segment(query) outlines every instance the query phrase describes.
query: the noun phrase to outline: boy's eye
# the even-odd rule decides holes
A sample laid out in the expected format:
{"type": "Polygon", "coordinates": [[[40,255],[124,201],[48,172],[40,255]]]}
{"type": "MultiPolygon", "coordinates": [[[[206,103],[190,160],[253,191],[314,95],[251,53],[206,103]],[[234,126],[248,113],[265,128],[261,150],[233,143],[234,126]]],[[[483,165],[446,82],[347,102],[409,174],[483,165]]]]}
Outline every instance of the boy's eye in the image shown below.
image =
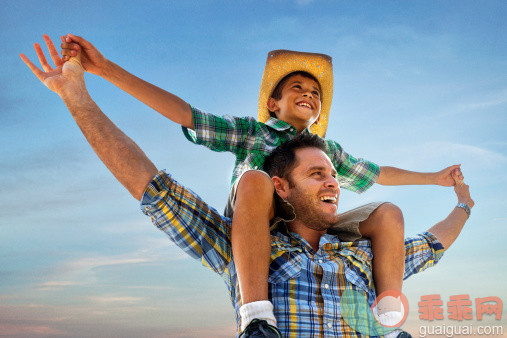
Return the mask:
{"type": "Polygon", "coordinates": [[[317,91],[313,91],[312,94],[316,96],[319,96],[321,94],[317,91]]]}
{"type": "Polygon", "coordinates": [[[301,89],[301,86],[300,85],[296,85],[292,88],[301,89]]]}

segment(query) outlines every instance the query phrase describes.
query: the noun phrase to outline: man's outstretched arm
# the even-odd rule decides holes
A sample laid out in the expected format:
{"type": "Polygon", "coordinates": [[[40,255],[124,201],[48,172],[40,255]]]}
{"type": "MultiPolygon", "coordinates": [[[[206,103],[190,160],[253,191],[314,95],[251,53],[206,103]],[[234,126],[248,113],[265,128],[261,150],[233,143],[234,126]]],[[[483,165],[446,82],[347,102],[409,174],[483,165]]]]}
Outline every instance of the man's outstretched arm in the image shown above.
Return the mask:
{"type": "MultiPolygon", "coordinates": [[[[449,215],[443,220],[439,222],[429,229],[428,231],[434,234],[446,250],[450,247],[452,243],[456,240],[460,233],[469,216],[467,212],[462,207],[455,207],[449,215]]],[[[469,186],[464,183],[454,172],[451,177],[455,180],[454,190],[458,200],[458,204],[463,203],[471,209],[475,204],[470,195],[469,186]]]]}
{"type": "MultiPolygon", "coordinates": [[[[444,253],[458,237],[462,229],[468,218],[467,212],[463,208],[455,207],[447,217],[433,226],[425,232],[417,236],[405,239],[405,253],[406,255],[404,280],[412,275],[423,271],[439,262],[444,253]]],[[[460,179],[461,175],[453,173],[452,177],[455,182],[454,189],[458,199],[458,203],[464,203],[470,208],[474,207],[474,202],[470,196],[469,187],[460,179]]]]}
{"type": "Polygon", "coordinates": [[[146,187],[156,174],[157,169],[140,148],[126,135],[103,113],[90,96],[85,85],[82,67],[78,56],[65,63],[59,56],[53,44],[49,38],[45,39],[52,59],[56,67],[54,69],[49,65],[39,44],[34,45],[35,49],[44,71],[35,66],[24,54],[19,55],[36,76],[51,90],[55,92],[61,97],[92,148],[106,166],[118,180],[136,199],[140,200],[146,187]]]}

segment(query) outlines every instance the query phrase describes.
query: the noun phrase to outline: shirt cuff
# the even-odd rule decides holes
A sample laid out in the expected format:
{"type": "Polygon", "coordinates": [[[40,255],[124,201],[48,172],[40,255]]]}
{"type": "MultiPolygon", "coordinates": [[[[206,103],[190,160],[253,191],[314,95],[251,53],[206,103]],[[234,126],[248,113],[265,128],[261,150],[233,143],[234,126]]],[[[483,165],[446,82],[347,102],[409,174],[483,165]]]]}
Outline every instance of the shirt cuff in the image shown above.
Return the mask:
{"type": "Polygon", "coordinates": [[[174,183],[172,178],[170,174],[166,173],[165,170],[160,170],[152,180],[146,187],[140,202],[141,211],[146,215],[152,217],[151,211],[158,201],[162,198],[161,193],[171,191],[171,187],[174,183]]]}
{"type": "Polygon", "coordinates": [[[434,234],[430,232],[425,232],[419,235],[424,238],[426,238],[425,239],[430,247],[430,248],[434,253],[434,264],[438,263],[439,260],[443,257],[445,250],[443,246],[434,234]]]}
{"type": "Polygon", "coordinates": [[[185,137],[191,142],[195,144],[200,144],[202,143],[199,136],[199,126],[203,126],[205,123],[204,124],[205,117],[205,113],[198,109],[190,105],[190,107],[192,111],[194,128],[193,130],[182,126],[182,130],[185,137]]]}

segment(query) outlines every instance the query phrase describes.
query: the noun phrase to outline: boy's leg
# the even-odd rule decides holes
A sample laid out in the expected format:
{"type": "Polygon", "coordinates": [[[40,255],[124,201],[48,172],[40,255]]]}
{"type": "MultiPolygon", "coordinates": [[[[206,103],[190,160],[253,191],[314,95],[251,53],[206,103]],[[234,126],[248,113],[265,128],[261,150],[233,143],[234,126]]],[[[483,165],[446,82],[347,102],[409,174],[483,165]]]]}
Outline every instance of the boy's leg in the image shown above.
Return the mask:
{"type": "Polygon", "coordinates": [[[242,301],[244,309],[248,309],[245,305],[254,302],[265,301],[257,304],[262,305],[262,309],[256,306],[250,307],[249,311],[242,311],[242,329],[246,326],[251,319],[257,317],[256,313],[267,311],[271,316],[270,324],[276,325],[272,311],[272,305],[268,302],[268,279],[271,248],[271,240],[269,228],[269,222],[274,216],[274,186],[269,176],[263,172],[251,170],[246,172],[240,177],[235,199],[231,236],[233,255],[238,277],[242,301]]]}
{"type": "MultiPolygon", "coordinates": [[[[384,203],[371,213],[367,219],[359,223],[359,229],[362,235],[370,239],[373,253],[373,276],[377,295],[389,290],[394,290],[401,293],[404,270],[405,257],[404,236],[404,222],[401,210],[396,206],[390,203],[384,203]]],[[[393,311],[401,313],[402,311],[401,301],[392,297],[386,297],[386,299],[381,301],[377,306],[378,315],[393,311]]]]}

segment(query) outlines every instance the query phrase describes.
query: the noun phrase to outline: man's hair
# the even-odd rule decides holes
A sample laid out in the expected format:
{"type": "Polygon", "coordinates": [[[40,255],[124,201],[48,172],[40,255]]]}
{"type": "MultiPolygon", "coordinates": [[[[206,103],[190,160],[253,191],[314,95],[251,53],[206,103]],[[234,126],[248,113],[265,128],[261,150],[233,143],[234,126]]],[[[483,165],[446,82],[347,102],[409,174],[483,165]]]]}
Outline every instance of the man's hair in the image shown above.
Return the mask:
{"type": "Polygon", "coordinates": [[[317,148],[327,153],[328,148],[326,142],[316,134],[300,134],[275,148],[273,152],[265,158],[263,168],[271,177],[276,176],[287,179],[290,182],[292,182],[290,175],[294,167],[297,165],[296,150],[307,148],[317,148]]]}
{"type": "MultiPolygon", "coordinates": [[[[290,78],[294,76],[299,75],[303,77],[308,78],[314,81],[318,84],[319,89],[319,93],[321,91],[320,84],[318,80],[311,74],[307,72],[303,71],[296,71],[291,73],[290,73],[281,79],[278,84],[277,84],[270,97],[278,101],[282,98],[282,92],[285,85],[290,78]]],[[[275,118],[275,116],[274,112],[270,112],[271,116],[275,118]]]]}

